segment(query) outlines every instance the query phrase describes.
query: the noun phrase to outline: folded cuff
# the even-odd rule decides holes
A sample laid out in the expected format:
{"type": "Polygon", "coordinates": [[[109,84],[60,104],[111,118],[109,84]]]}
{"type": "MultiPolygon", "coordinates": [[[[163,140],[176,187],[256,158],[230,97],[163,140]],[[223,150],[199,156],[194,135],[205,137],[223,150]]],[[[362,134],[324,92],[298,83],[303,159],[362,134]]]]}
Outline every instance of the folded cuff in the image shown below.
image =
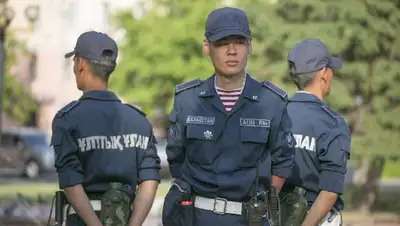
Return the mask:
{"type": "Polygon", "coordinates": [[[324,190],[329,192],[333,192],[338,194],[342,194],[343,193],[344,185],[345,175],[341,173],[332,171],[322,171],[320,175],[320,181],[319,186],[320,190],[324,190]]]}
{"type": "Polygon", "coordinates": [[[138,177],[139,183],[145,181],[150,180],[161,181],[161,176],[160,178],[159,170],[157,169],[143,169],[139,171],[139,179],[138,177]]]}
{"type": "Polygon", "coordinates": [[[59,181],[59,185],[60,189],[65,189],[63,188],[73,186],[75,185],[82,184],[84,180],[84,176],[80,173],[73,170],[69,170],[67,171],[59,172],[58,175],[59,181]]]}

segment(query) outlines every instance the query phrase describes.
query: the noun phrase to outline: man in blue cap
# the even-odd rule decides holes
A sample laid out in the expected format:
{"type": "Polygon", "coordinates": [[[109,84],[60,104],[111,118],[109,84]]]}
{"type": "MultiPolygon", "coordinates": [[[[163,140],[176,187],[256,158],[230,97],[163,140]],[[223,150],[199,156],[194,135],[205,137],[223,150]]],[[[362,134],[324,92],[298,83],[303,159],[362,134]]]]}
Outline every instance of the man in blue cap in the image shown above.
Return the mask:
{"type": "Polygon", "coordinates": [[[286,114],[287,94],[270,82],[259,83],[244,72],[251,49],[251,34],[247,16],[241,9],[226,7],[214,10],[208,16],[205,27],[205,38],[203,42],[203,52],[210,58],[215,70],[214,75],[203,81],[196,79],[176,86],[174,104],[169,117],[170,127],[168,133],[167,155],[171,173],[174,179],[173,184],[165,200],[163,211],[163,225],[205,226],[214,225],[224,226],[241,225],[269,225],[268,220],[277,223],[277,212],[266,213],[270,206],[276,204],[277,198],[274,193],[279,192],[281,186],[290,173],[293,163],[294,140],[290,130],[290,121],[286,114]],[[271,198],[265,195],[271,190],[271,198]],[[268,200],[276,201],[268,203],[268,200]]]}
{"type": "Polygon", "coordinates": [[[121,103],[120,99],[112,92],[107,90],[108,79],[115,68],[118,54],[117,43],[104,33],[92,31],[81,34],[78,39],[74,50],[64,56],[68,58],[74,56],[74,72],[78,89],[84,93],[77,101],[73,101],[58,111],[52,122],[52,135],[51,144],[54,148],[55,154],[55,166],[58,172],[59,186],[63,190],[68,201],[66,212],[66,225],[129,225],[133,226],[142,225],[152,205],[160,179],[159,172],[160,165],[151,124],[147,120],[144,113],[132,106],[121,103]]]}
{"type": "Polygon", "coordinates": [[[291,78],[299,90],[289,99],[288,112],[293,124],[292,131],[296,140],[295,163],[292,176],[288,178],[282,189],[281,196],[283,197],[300,187],[305,190],[304,198],[308,201],[304,211],[305,218],[300,220],[303,226],[314,226],[318,225],[329,226],[338,226],[342,224],[341,214],[340,212],[343,208],[343,202],[340,196],[343,191],[347,161],[350,155],[350,131],[344,119],[324,103],[324,99],[330,92],[333,76],[333,70],[342,68],[342,61],[330,54],[326,46],[318,39],[306,39],[296,44],[290,51],[288,55],[288,66],[291,78]]]}

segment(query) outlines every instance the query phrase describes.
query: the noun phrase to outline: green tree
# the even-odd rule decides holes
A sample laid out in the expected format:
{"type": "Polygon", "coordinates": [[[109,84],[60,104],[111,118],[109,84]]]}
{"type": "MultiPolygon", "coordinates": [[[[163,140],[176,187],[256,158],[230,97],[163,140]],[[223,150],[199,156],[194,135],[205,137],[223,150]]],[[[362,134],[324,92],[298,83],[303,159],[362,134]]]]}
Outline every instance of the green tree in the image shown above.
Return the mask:
{"type": "Polygon", "coordinates": [[[116,26],[124,28],[126,32],[125,41],[119,44],[120,52],[120,61],[115,73],[110,80],[110,87],[120,95],[128,102],[136,104],[143,108],[152,117],[164,117],[170,109],[174,90],[177,84],[196,78],[204,78],[210,76],[213,70],[211,65],[202,52],[201,46],[204,35],[204,24],[207,14],[218,5],[212,0],[198,0],[194,1],[178,0],[154,1],[154,7],[147,12],[139,19],[135,19],[130,11],[121,13],[116,17],[116,26]]]}
{"type": "Polygon", "coordinates": [[[21,42],[15,39],[12,32],[8,31],[6,38],[5,49],[6,53],[5,64],[5,73],[3,91],[3,107],[4,111],[8,116],[12,117],[16,120],[24,125],[30,122],[32,114],[38,110],[38,104],[29,91],[25,89],[22,85],[17,82],[15,78],[8,73],[10,69],[16,62],[16,51],[24,51],[24,44],[21,42]]]}
{"type": "Polygon", "coordinates": [[[286,57],[289,50],[295,43],[306,38],[321,38],[334,55],[340,56],[345,62],[344,68],[335,72],[335,80],[332,93],[327,102],[345,116],[350,126],[352,133],[352,158],[359,160],[355,177],[358,188],[353,195],[353,203],[356,208],[367,211],[371,210],[377,194],[377,187],[385,161],[387,157],[399,155],[400,143],[400,123],[397,118],[400,114],[400,37],[398,33],[400,29],[400,2],[395,0],[354,0],[350,1],[340,0],[333,1],[321,0],[287,0],[273,1],[253,0],[252,3],[243,6],[250,15],[253,26],[254,36],[253,45],[256,46],[249,69],[260,79],[267,79],[276,83],[292,92],[296,88],[288,81],[286,57]]]}

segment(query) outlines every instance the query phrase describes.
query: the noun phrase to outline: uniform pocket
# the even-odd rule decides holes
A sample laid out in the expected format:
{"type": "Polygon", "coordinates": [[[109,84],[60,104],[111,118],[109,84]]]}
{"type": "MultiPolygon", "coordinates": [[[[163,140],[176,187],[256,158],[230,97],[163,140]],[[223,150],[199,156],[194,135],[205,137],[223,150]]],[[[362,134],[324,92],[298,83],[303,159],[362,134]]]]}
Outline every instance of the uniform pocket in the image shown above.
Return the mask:
{"type": "Polygon", "coordinates": [[[243,126],[240,128],[241,140],[242,142],[247,143],[257,143],[266,144],[268,140],[269,130],[268,128],[258,127],[247,127],[243,126]]]}
{"type": "Polygon", "coordinates": [[[265,152],[268,139],[269,132],[269,128],[255,127],[251,127],[242,126],[240,129],[240,137],[242,145],[242,148],[238,149],[237,156],[242,156],[241,160],[237,164],[241,167],[254,167],[261,158],[265,152]]]}
{"type": "Polygon", "coordinates": [[[189,125],[188,124],[186,133],[187,139],[201,140],[208,141],[214,141],[215,139],[214,132],[214,128],[213,126],[199,125],[189,125]]]}
{"type": "Polygon", "coordinates": [[[203,165],[208,165],[212,163],[217,155],[218,151],[215,145],[215,140],[214,127],[209,125],[187,125],[186,133],[187,151],[187,156],[189,161],[197,163],[203,165]]]}
{"type": "Polygon", "coordinates": [[[55,131],[52,136],[51,139],[50,146],[57,146],[62,144],[62,136],[61,131],[57,130],[59,131],[55,131]]]}
{"type": "Polygon", "coordinates": [[[176,179],[173,183],[168,193],[165,198],[163,210],[162,215],[162,222],[164,226],[191,226],[193,223],[193,215],[194,207],[192,197],[192,193],[190,185],[184,181],[180,179],[176,179]],[[191,201],[191,205],[182,205],[182,203],[186,203],[191,201]]]}

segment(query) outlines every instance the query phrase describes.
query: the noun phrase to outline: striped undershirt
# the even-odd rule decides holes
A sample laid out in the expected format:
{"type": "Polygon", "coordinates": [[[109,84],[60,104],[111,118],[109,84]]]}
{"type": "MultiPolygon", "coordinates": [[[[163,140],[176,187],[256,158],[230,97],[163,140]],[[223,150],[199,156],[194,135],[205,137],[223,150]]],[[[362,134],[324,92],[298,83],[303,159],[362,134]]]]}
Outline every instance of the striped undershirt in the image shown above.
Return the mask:
{"type": "Polygon", "coordinates": [[[230,112],[234,105],[236,103],[240,96],[242,92],[243,88],[236,89],[230,90],[225,90],[218,87],[216,87],[216,90],[219,95],[224,106],[227,112],[230,112]]]}

